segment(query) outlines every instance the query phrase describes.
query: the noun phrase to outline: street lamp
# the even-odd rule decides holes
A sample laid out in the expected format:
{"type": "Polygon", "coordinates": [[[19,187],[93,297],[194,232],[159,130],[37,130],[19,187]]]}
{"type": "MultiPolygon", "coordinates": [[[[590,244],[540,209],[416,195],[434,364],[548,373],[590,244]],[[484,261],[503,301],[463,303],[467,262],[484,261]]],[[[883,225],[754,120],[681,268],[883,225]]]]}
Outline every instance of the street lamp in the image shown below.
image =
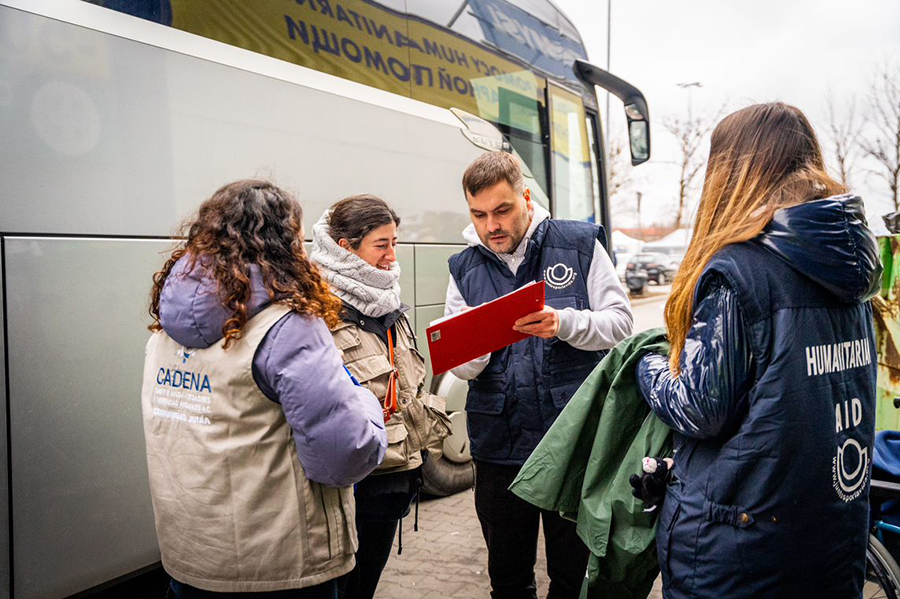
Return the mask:
{"type": "Polygon", "coordinates": [[[636,192],[637,208],[637,228],[641,231],[642,239],[643,237],[643,231],[641,221],[641,210],[642,192],[638,191],[636,192]]]}
{"type": "MultiPolygon", "coordinates": [[[[607,0],[607,57],[606,71],[610,73],[611,59],[611,6],[612,0],[607,0]]],[[[605,142],[606,148],[609,149],[610,111],[610,91],[606,90],[606,119],[605,142]]]]}
{"type": "Polygon", "coordinates": [[[692,115],[691,92],[692,88],[699,88],[703,87],[700,81],[694,81],[696,82],[676,83],[677,86],[683,89],[687,89],[688,93],[688,120],[692,120],[692,115]]]}

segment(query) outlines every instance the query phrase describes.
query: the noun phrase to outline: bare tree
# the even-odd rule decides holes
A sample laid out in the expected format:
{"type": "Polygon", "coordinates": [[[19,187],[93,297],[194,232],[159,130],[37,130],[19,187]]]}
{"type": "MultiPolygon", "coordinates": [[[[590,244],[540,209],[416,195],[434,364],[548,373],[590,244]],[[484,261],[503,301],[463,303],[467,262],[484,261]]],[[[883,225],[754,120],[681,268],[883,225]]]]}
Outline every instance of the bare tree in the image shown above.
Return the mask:
{"type": "Polygon", "coordinates": [[[877,74],[870,90],[869,103],[869,123],[861,136],[860,145],[865,156],[874,160],[877,167],[870,170],[873,174],[887,183],[895,211],[900,210],[900,159],[900,75],[889,65],[885,65],[881,71],[877,74]]]}
{"type": "Polygon", "coordinates": [[[827,97],[828,117],[828,133],[832,158],[842,184],[851,188],[851,178],[858,153],[862,124],[857,119],[855,100],[851,98],[847,104],[847,110],[840,116],[833,94],[829,92],[827,97]]]}
{"type": "Polygon", "coordinates": [[[607,150],[607,188],[608,196],[611,200],[630,183],[632,170],[627,141],[620,137],[613,137],[610,141],[607,150]]]}
{"type": "Polygon", "coordinates": [[[694,117],[689,107],[687,117],[671,116],[664,120],[664,126],[678,141],[681,154],[678,201],[674,222],[675,227],[679,228],[683,225],[688,212],[689,199],[696,187],[698,176],[705,163],[703,149],[705,140],[719,119],[724,110],[724,105],[712,117],[694,117]]]}
{"type": "Polygon", "coordinates": [[[630,157],[626,140],[619,137],[612,137],[607,150],[606,168],[607,172],[607,194],[613,217],[624,217],[632,215],[634,211],[630,203],[626,198],[624,192],[631,182],[632,167],[630,163],[630,157]]]}

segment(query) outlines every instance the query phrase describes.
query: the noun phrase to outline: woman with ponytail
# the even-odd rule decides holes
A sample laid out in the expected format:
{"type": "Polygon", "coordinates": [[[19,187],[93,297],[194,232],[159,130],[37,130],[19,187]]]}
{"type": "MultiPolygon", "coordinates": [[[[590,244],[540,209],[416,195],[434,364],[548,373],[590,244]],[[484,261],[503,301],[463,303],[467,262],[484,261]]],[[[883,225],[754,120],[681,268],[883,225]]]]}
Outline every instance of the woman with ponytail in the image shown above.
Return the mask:
{"type": "Polygon", "coordinates": [[[652,410],[676,432],[674,478],[667,491],[657,528],[658,555],[666,599],[701,598],[860,597],[865,577],[869,476],[874,432],[876,361],[870,299],[879,287],[881,269],[874,237],[867,227],[862,201],[827,175],[817,137],[800,109],[780,103],[753,105],[727,116],[713,131],[707,172],[692,239],[664,312],[672,351],[668,357],[650,354],[637,365],[638,383],[652,410]]]}
{"type": "Polygon", "coordinates": [[[381,400],[389,445],[383,462],[378,469],[355,486],[356,516],[359,544],[355,569],[339,581],[339,598],[344,599],[372,599],[388,559],[399,524],[402,545],[402,518],[408,514],[413,497],[418,497],[423,460],[441,458],[443,440],[450,432],[444,399],[428,393],[424,386],[426,371],[424,360],[417,350],[415,335],[400,298],[400,267],[396,256],[397,232],[400,219],[385,201],[373,195],[364,194],[343,199],[332,206],[313,227],[312,259],[343,304],[340,322],[331,326],[334,343],[341,350],[345,366],[360,384],[381,400]]]}

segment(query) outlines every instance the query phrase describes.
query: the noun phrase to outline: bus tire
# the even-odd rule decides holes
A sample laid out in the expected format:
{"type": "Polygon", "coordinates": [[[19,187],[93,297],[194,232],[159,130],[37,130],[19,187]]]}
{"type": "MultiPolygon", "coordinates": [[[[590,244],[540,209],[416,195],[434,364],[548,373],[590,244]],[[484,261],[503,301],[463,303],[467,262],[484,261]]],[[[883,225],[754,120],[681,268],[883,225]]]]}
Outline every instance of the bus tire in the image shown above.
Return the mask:
{"type": "Polygon", "coordinates": [[[441,497],[448,496],[473,487],[474,483],[474,465],[471,460],[463,463],[456,463],[442,457],[438,459],[427,459],[423,466],[422,476],[423,480],[422,491],[429,495],[441,497]]]}

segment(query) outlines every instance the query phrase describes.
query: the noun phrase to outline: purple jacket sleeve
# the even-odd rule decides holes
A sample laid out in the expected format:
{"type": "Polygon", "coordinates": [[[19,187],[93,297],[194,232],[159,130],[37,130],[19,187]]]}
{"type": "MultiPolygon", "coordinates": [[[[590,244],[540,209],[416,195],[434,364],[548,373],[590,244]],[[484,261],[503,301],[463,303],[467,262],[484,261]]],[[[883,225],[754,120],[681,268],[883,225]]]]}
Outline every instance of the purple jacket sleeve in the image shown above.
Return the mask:
{"type": "Polygon", "coordinates": [[[746,397],[752,381],[752,354],[748,337],[744,328],[737,300],[732,290],[725,286],[719,286],[703,298],[695,308],[692,325],[687,335],[681,358],[681,374],[675,379],[669,369],[668,358],[657,354],[648,354],[639,361],[637,368],[637,381],[645,399],[654,413],[669,427],[688,437],[702,439],[716,437],[731,428],[746,407],[746,397]]]}
{"type": "Polygon", "coordinates": [[[330,486],[349,486],[364,478],[382,462],[387,446],[387,440],[380,403],[369,391],[354,384],[346,372],[331,335],[322,320],[290,313],[272,327],[258,348],[253,364],[253,375],[261,391],[272,400],[280,403],[293,432],[299,459],[309,479],[330,486]]]}

